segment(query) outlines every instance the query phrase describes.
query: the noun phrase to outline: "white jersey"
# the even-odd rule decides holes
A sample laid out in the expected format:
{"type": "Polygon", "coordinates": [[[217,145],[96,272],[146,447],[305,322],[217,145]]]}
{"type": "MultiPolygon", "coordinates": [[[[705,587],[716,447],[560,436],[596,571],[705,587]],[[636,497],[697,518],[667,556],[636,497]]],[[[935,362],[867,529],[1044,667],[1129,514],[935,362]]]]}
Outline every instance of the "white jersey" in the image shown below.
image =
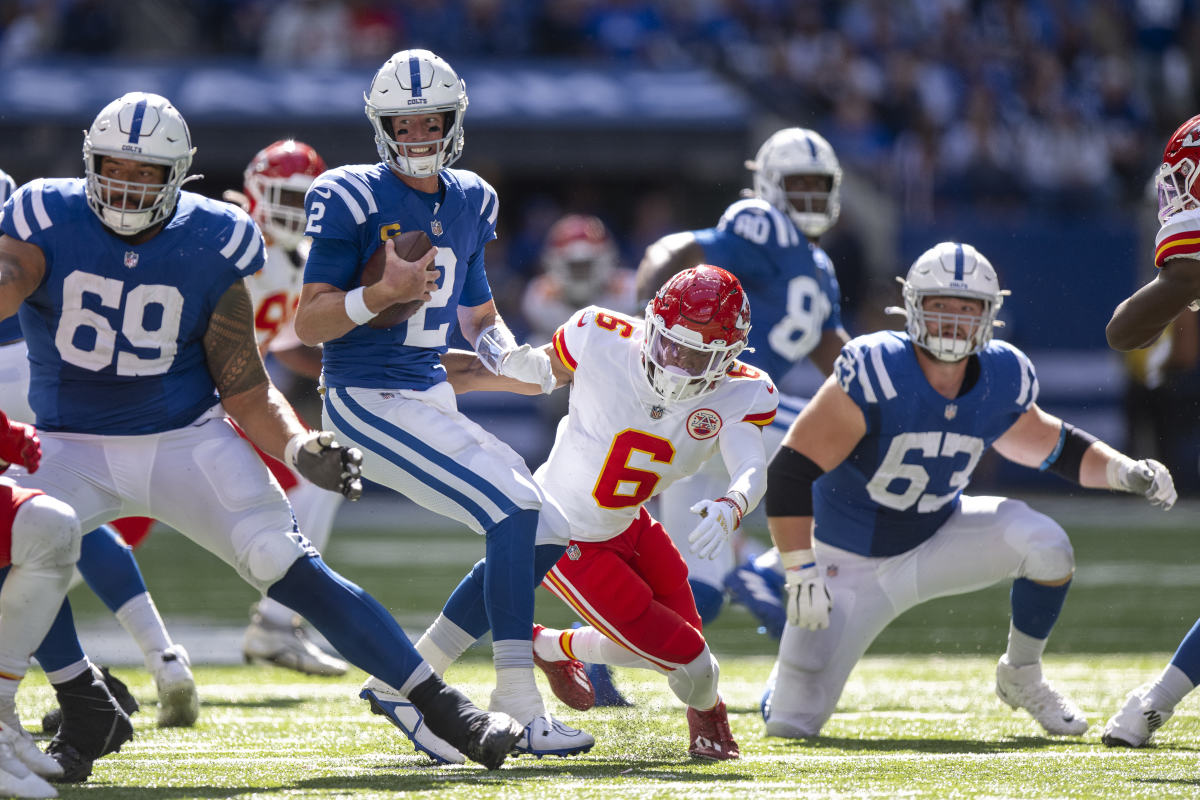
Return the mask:
{"type": "Polygon", "coordinates": [[[1174,214],[1163,223],[1156,237],[1155,248],[1155,265],[1161,268],[1166,261],[1176,258],[1187,258],[1196,259],[1200,258],[1200,209],[1191,209],[1174,214]]]}
{"type": "Polygon", "coordinates": [[[290,251],[277,243],[267,247],[265,265],[245,280],[254,310],[256,340],[261,354],[265,353],[272,340],[289,328],[298,302],[303,282],[303,269],[309,243],[305,240],[296,251],[290,251]]]}
{"type": "Polygon", "coordinates": [[[570,539],[601,542],[620,534],[633,522],[643,504],[678,480],[695,472],[716,452],[723,431],[741,421],[764,427],[774,418],[779,394],[766,374],[737,361],[715,391],[689,402],[665,405],[649,385],[641,361],[644,321],[590,305],[574,314],[554,335],[553,344],[558,358],[573,374],[568,414],[560,423],[551,455],[534,476],[549,498],[557,501],[568,519],[570,539]]]}

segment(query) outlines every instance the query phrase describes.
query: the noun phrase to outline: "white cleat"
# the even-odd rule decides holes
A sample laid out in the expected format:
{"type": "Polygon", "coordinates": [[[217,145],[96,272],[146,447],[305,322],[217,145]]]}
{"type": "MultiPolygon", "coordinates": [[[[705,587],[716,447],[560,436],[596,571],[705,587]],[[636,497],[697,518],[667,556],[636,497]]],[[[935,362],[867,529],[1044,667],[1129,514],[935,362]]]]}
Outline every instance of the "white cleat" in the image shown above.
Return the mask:
{"type": "Polygon", "coordinates": [[[146,656],[146,667],[154,677],[159,701],[157,723],[159,727],[188,727],[194,724],[198,716],[199,700],[193,675],[190,669],[190,660],[184,646],[175,643],[166,650],[152,652],[146,656]]]}
{"type": "Polygon", "coordinates": [[[1107,722],[1101,738],[1106,746],[1143,747],[1149,744],[1155,731],[1163,725],[1172,716],[1173,711],[1152,708],[1147,695],[1152,684],[1145,684],[1129,693],[1122,708],[1107,722]]]}
{"type": "Polygon", "coordinates": [[[594,737],[586,732],[571,727],[553,718],[548,712],[534,718],[525,726],[521,737],[514,747],[514,753],[529,754],[540,758],[546,755],[555,755],[563,757],[584,753],[590,750],[595,744],[594,737]]]}
{"type": "Polygon", "coordinates": [[[346,662],[323,651],[308,638],[307,632],[298,619],[291,624],[281,625],[268,621],[255,612],[244,634],[242,646],[244,659],[247,663],[256,662],[266,662],[305,674],[317,676],[334,677],[344,675],[349,668],[346,662]]]}
{"type": "Polygon", "coordinates": [[[0,731],[0,796],[30,799],[56,798],[58,794],[54,787],[42,777],[31,770],[22,759],[17,756],[11,743],[17,738],[15,731],[6,728],[0,731]]]}
{"type": "Polygon", "coordinates": [[[0,741],[9,745],[16,757],[27,767],[37,775],[51,780],[62,777],[64,773],[62,766],[52,757],[38,748],[32,736],[14,719],[9,720],[0,720],[0,741]]]}
{"type": "Polygon", "coordinates": [[[431,731],[424,723],[424,715],[403,695],[381,680],[372,676],[367,679],[362,686],[359,697],[368,701],[373,713],[383,715],[413,743],[415,749],[440,764],[465,764],[465,758],[461,752],[431,731]]]}
{"type": "Polygon", "coordinates": [[[1041,662],[1017,667],[1008,663],[1006,654],[999,661],[996,673],[996,695],[1013,709],[1024,708],[1049,734],[1076,736],[1082,735],[1090,725],[1082,711],[1043,679],[1041,662]]]}

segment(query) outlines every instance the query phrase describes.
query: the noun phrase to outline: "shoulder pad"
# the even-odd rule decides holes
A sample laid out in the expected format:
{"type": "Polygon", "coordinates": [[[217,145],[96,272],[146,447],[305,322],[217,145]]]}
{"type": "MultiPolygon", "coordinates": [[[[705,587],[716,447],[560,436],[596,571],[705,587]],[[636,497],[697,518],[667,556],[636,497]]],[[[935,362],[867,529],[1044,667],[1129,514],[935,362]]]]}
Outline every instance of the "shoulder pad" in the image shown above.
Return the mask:
{"type": "Polygon", "coordinates": [[[898,393],[886,360],[891,356],[908,348],[907,339],[900,337],[896,332],[884,331],[854,338],[844,346],[835,362],[833,373],[841,388],[859,404],[872,404],[897,397],[898,393]]]}
{"type": "Polygon", "coordinates": [[[317,178],[307,191],[305,199],[306,208],[316,199],[327,204],[333,201],[343,206],[353,219],[356,225],[362,225],[370,215],[378,212],[378,207],[364,171],[364,164],[340,167],[327,171],[317,178]]]}
{"type": "Polygon", "coordinates": [[[1028,409],[1038,398],[1040,387],[1033,364],[1025,353],[1011,344],[1002,340],[993,339],[979,357],[999,373],[998,379],[1003,387],[1005,383],[1016,387],[1015,404],[1024,411],[1028,409]]]}
{"type": "Polygon", "coordinates": [[[758,245],[774,244],[779,247],[798,247],[802,242],[801,236],[790,220],[768,203],[758,198],[747,198],[735,202],[727,208],[717,225],[717,230],[731,233],[758,245]]]}

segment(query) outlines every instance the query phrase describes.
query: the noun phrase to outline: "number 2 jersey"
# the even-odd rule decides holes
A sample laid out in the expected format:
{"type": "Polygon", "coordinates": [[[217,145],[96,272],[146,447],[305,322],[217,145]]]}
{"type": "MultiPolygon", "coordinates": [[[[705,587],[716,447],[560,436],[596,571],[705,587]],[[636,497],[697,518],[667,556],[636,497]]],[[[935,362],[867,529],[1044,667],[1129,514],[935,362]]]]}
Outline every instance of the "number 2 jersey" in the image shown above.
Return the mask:
{"type": "Polygon", "coordinates": [[[977,355],[978,375],[972,386],[957,398],[947,399],[932,388],[920,367],[912,342],[906,333],[884,331],[856,338],[845,345],[835,364],[834,374],[841,387],[861,410],[866,422],[866,433],[845,461],[815,481],[813,492],[815,539],[864,556],[889,556],[908,551],[934,535],[955,510],[983,451],[1004,434],[1037,399],[1038,383],[1032,364],[1019,349],[996,339],[977,355]]]}
{"type": "Polygon", "coordinates": [[[20,325],[28,344],[31,377],[29,399],[41,430],[124,436],[162,432],[188,425],[219,402],[202,343],[214,307],[230,286],[263,266],[264,239],[246,212],[232,205],[182,190],[174,214],[156,235],[142,244],[132,245],[105,228],[87,204],[84,179],[38,179],[20,188],[5,206],[0,232],[39,247],[46,258],[44,279],[19,309],[20,325]]]}
{"type": "Polygon", "coordinates": [[[727,269],[738,278],[747,294],[752,311],[753,323],[749,337],[749,347],[740,359],[767,372],[776,380],[782,380],[791,366],[808,356],[821,340],[823,331],[841,328],[840,292],[832,264],[824,251],[809,242],[786,215],[761,199],[751,198],[736,201],[724,212],[716,228],[695,231],[696,241],[702,246],[708,263],[727,269]]]}
{"type": "Polygon", "coordinates": [[[456,324],[458,305],[473,307],[492,299],[484,268],[484,246],[496,237],[497,195],[489,184],[470,171],[447,169],[439,173],[441,192],[428,194],[414,190],[401,181],[385,164],[344,166],[325,173],[310,186],[305,201],[307,220],[306,234],[314,240],[304,272],[304,283],[326,283],[347,291],[360,285],[362,268],[381,243],[408,231],[423,230],[438,249],[434,262],[440,272],[436,291],[408,320],[386,330],[358,325],[341,337],[325,342],[323,357],[324,380],[327,386],[409,389],[424,389],[446,379],[439,359],[456,324]]]}
{"type": "Polygon", "coordinates": [[[675,481],[693,473],[715,453],[724,427],[745,422],[761,427],[769,424],[775,415],[779,394],[763,372],[737,362],[715,391],[693,400],[665,406],[649,384],[641,361],[644,321],[590,305],[574,314],[554,335],[553,345],[558,358],[573,374],[568,415],[560,421],[554,446],[546,462],[534,473],[540,487],[560,505],[570,525],[569,538],[585,541],[604,541],[626,530],[643,504],[675,481]]]}

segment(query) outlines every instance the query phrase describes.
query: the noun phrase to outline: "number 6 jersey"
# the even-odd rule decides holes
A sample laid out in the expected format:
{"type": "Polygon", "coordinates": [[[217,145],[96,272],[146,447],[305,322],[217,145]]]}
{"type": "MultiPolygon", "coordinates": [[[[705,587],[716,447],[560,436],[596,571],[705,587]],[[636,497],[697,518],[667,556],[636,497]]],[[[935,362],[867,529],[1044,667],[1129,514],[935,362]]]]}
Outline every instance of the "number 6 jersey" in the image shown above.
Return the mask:
{"type": "Polygon", "coordinates": [[[834,378],[864,414],[867,430],[848,458],[813,484],[815,537],[825,543],[865,556],[890,556],[910,550],[933,535],[959,505],[959,498],[985,449],[1006,432],[1036,400],[1039,386],[1031,363],[1021,351],[1003,341],[993,340],[978,355],[978,377],[961,396],[949,400],[931,387],[918,362],[912,342],[906,333],[884,331],[856,338],[845,345],[834,366],[834,378]]]}
{"type": "Polygon", "coordinates": [[[234,206],[183,190],[174,214],[151,240],[134,246],[106,229],[87,204],[84,179],[35,180],[18,190],[5,206],[0,232],[41,248],[46,263],[43,281],[19,308],[20,326],[27,340],[31,375],[29,399],[41,430],[112,435],[160,433],[187,425],[220,401],[207,365],[203,342],[214,307],[231,285],[263,266],[263,238],[248,214],[234,206]]]}
{"type": "Polygon", "coordinates": [[[696,472],[718,447],[719,439],[740,422],[765,427],[774,417],[779,395],[766,374],[737,362],[714,391],[693,400],[666,406],[649,385],[641,359],[644,321],[593,306],[576,312],[555,334],[552,342],[558,358],[573,374],[568,415],[560,422],[550,458],[534,474],[539,484],[562,508],[570,525],[570,539],[601,542],[622,532],[633,522],[642,504],[678,479],[696,472]]]}

